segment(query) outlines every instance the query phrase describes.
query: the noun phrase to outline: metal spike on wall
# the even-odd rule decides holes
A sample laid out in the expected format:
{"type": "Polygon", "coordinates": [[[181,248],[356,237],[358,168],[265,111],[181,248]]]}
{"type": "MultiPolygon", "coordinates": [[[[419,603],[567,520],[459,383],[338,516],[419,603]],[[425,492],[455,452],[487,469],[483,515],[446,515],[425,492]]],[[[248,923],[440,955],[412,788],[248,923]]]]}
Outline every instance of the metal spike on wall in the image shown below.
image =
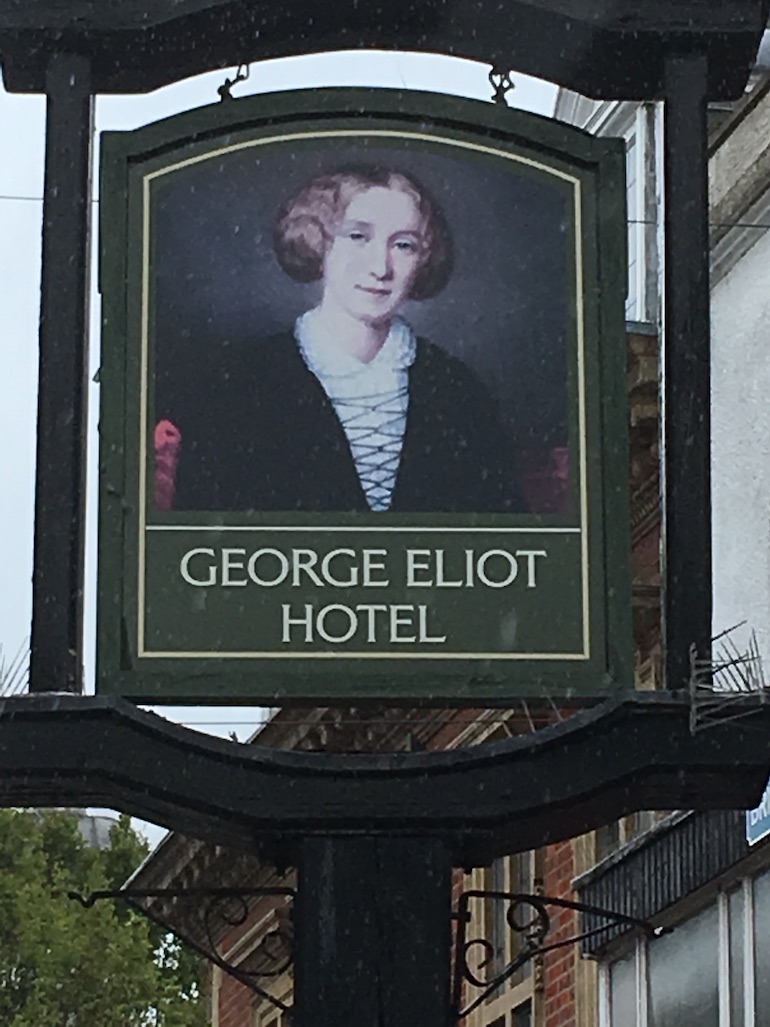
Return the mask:
{"type": "Polygon", "coordinates": [[[722,632],[712,640],[712,654],[710,659],[698,659],[693,647],[691,651],[691,668],[689,691],[691,704],[690,727],[693,734],[714,725],[749,715],[770,701],[770,689],[765,679],[762,660],[755,631],[751,630],[745,650],[735,642],[735,633],[747,623],[744,621],[722,632]],[[756,707],[747,711],[744,706],[747,696],[756,696],[756,707]],[[737,714],[735,708],[738,701],[744,708],[737,714]]]}

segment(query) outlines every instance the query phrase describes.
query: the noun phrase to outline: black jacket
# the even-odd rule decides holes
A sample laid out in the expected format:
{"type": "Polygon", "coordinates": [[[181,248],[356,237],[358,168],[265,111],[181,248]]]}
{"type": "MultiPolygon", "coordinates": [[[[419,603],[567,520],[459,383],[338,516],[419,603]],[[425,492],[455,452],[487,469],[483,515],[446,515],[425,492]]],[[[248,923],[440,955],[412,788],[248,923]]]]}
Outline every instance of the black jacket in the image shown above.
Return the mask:
{"type": "MultiPolygon", "coordinates": [[[[219,368],[204,405],[175,418],[182,434],[174,509],[207,511],[369,511],[343,428],[322,386],[305,365],[293,335],[286,332],[252,348],[244,359],[219,368]]],[[[497,418],[491,397],[468,367],[425,340],[418,339],[415,361],[409,371],[409,400],[401,460],[390,509],[394,512],[523,512],[524,507],[516,481],[513,447],[497,418]]]]}

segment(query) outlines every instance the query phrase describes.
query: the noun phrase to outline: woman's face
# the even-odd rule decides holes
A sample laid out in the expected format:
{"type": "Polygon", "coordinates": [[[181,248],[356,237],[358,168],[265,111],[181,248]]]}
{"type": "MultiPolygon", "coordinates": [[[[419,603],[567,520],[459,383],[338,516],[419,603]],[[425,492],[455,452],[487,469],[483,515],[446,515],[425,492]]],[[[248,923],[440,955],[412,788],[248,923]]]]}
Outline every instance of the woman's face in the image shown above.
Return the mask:
{"type": "Polygon", "coordinates": [[[410,194],[395,188],[372,186],[356,194],[348,205],[324,260],[324,304],[331,303],[356,319],[368,324],[377,325],[390,321],[408,297],[415,277],[424,260],[424,224],[415,200],[410,194]]]}

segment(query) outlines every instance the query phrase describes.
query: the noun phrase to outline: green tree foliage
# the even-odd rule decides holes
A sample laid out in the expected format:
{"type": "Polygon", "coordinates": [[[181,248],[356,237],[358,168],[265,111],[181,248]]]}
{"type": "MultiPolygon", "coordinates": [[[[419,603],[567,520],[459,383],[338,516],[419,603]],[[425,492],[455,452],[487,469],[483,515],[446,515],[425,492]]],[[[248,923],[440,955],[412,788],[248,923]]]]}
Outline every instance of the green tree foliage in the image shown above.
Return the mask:
{"type": "Polygon", "coordinates": [[[120,887],[146,854],[146,846],[124,816],[112,829],[109,849],[91,849],[79,834],[76,815],[63,811],[0,810],[0,1023],[5,1027],[203,1027],[206,1021],[197,983],[198,963],[168,936],[130,909],[108,900],[98,902],[88,911],[65,894],[69,891],[83,893],[120,887]]]}

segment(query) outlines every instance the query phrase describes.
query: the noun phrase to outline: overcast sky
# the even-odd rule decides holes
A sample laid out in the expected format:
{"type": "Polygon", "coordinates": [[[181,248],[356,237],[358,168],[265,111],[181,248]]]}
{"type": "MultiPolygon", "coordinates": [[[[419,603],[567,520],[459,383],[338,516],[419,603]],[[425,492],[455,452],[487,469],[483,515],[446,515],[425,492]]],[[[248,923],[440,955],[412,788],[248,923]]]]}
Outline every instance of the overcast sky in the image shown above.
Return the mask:
{"type": "MultiPolygon", "coordinates": [[[[7,658],[28,641],[31,613],[31,597],[38,320],[45,105],[42,97],[13,95],[0,91],[0,136],[4,141],[0,165],[0,385],[0,481],[3,487],[0,508],[0,640],[7,658]]],[[[378,86],[429,90],[486,100],[491,96],[486,65],[447,57],[360,51],[276,60],[252,66],[249,80],[233,90],[236,96],[277,90],[338,85],[378,86]]],[[[142,96],[99,98],[96,107],[96,129],[130,129],[191,108],[215,102],[225,72],[215,72],[142,96]]],[[[94,416],[90,430],[85,664],[89,690],[93,679],[93,652],[96,489],[94,416]]],[[[252,732],[259,715],[257,710],[167,709],[162,712],[202,730],[235,731],[242,740],[252,732]]],[[[551,115],[557,90],[551,85],[518,75],[510,105],[547,115],[551,115]]],[[[90,343],[92,370],[97,368],[99,341],[99,300],[93,294],[90,343]]],[[[89,400],[92,415],[98,408],[97,385],[92,385],[89,400]]]]}

